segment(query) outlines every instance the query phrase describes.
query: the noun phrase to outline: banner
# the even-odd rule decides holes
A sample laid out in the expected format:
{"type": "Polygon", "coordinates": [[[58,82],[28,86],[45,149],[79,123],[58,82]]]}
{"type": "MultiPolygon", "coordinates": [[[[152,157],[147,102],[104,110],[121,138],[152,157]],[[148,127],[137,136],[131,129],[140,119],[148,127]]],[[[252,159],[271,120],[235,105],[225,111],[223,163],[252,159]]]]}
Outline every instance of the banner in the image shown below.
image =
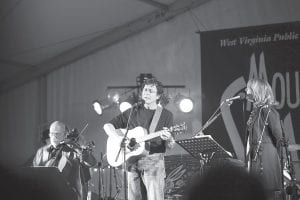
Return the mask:
{"type": "MultiPolygon", "coordinates": [[[[278,110],[283,121],[285,132],[290,144],[300,143],[300,91],[299,87],[300,55],[300,22],[293,22],[289,23],[284,23],[223,30],[200,32],[201,50],[202,90],[202,106],[203,120],[205,123],[218,107],[223,100],[235,96],[246,87],[247,81],[251,78],[255,78],[259,77],[268,81],[272,87],[276,100],[279,103],[278,110]]],[[[223,105],[221,109],[222,113],[204,132],[206,134],[211,134],[217,142],[221,144],[224,148],[234,153],[238,159],[244,160],[244,149],[245,131],[246,123],[250,109],[250,104],[245,104],[241,101],[235,100],[231,106],[227,105],[223,105]]],[[[297,152],[293,152],[293,160],[299,160],[297,152]]]]}

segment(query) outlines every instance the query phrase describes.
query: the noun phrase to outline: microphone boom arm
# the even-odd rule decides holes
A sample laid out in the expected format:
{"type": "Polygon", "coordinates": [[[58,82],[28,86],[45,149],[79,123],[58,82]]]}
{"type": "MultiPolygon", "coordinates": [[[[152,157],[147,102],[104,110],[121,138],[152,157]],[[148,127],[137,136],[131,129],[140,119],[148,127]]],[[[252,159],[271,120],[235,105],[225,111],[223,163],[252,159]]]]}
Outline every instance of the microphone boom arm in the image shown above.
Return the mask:
{"type": "Polygon", "coordinates": [[[232,104],[232,100],[227,100],[227,99],[221,102],[221,103],[216,110],[207,121],[202,127],[200,130],[196,131],[196,133],[192,138],[199,136],[203,134],[202,132],[216,120],[221,113],[221,108],[225,102],[226,103],[230,106],[232,104]]]}

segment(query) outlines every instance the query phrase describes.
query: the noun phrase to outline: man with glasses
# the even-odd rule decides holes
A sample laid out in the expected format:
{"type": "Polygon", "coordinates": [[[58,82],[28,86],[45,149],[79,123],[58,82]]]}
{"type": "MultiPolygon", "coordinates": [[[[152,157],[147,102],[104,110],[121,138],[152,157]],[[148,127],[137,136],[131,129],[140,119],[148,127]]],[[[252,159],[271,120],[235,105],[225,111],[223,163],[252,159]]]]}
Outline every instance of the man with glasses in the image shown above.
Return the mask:
{"type": "Polygon", "coordinates": [[[67,142],[67,136],[68,130],[67,126],[63,123],[59,121],[55,121],[50,125],[49,134],[50,139],[50,143],[40,148],[37,152],[33,161],[33,166],[36,167],[40,166],[51,167],[57,167],[62,174],[73,191],[76,198],[74,199],[83,199],[82,192],[82,185],[85,180],[82,180],[83,176],[83,167],[91,167],[96,164],[96,160],[92,154],[89,150],[82,150],[76,149],[71,145],[67,142]]]}

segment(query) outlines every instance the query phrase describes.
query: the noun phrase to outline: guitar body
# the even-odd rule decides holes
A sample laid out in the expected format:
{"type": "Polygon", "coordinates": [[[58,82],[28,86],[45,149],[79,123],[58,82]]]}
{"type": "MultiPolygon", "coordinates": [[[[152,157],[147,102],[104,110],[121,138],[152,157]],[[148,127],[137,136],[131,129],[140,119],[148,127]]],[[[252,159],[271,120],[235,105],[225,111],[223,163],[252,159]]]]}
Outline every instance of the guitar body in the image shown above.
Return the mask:
{"type": "MultiPolygon", "coordinates": [[[[128,164],[132,163],[138,158],[142,156],[147,154],[147,152],[145,149],[145,142],[140,142],[140,141],[143,137],[147,135],[147,130],[142,127],[136,127],[136,128],[129,130],[127,136],[128,140],[126,142],[126,153],[125,160],[128,164]],[[132,138],[136,139],[137,143],[134,148],[135,149],[130,149],[127,147],[129,143],[132,138]]],[[[124,162],[124,152],[123,147],[121,151],[119,155],[118,155],[124,135],[126,131],[125,129],[119,129],[123,134],[116,135],[112,136],[109,136],[107,140],[107,158],[108,162],[111,166],[116,167],[122,165],[124,162]]]]}

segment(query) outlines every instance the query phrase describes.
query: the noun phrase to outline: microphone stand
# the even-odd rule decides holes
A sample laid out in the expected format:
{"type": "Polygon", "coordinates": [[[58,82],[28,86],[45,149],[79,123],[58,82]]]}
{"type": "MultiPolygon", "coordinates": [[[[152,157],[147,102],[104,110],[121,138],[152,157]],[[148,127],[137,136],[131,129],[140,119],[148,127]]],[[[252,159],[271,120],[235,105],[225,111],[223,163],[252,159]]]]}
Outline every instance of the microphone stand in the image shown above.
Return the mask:
{"type": "Polygon", "coordinates": [[[127,137],[129,129],[129,124],[131,119],[132,113],[134,109],[138,104],[136,104],[130,108],[130,112],[127,123],[126,130],[126,131],[123,137],[120,148],[116,157],[115,161],[117,161],[119,157],[122,150],[123,150],[123,167],[124,185],[124,193],[125,199],[123,200],[128,200],[128,194],[127,188],[128,190],[127,179],[127,175],[126,168],[127,170],[126,161],[126,142],[128,138],[127,137]]]}
{"type": "MultiPolygon", "coordinates": [[[[244,164],[246,165],[244,165],[247,169],[247,165],[250,160],[251,163],[251,159],[247,161],[248,157],[247,159],[247,144],[248,138],[250,135],[248,129],[246,118],[246,114],[245,109],[247,102],[248,101],[244,101],[242,106],[243,116],[244,132],[244,136],[243,140],[244,139],[243,143],[244,147],[244,164]]],[[[250,167],[251,165],[250,163],[248,167],[248,171],[250,171],[250,167]]]]}
{"type": "MultiPolygon", "coordinates": [[[[192,138],[194,138],[202,135],[204,130],[212,123],[216,120],[221,113],[221,107],[222,107],[224,103],[226,103],[230,106],[232,103],[232,101],[225,100],[221,102],[221,103],[215,111],[210,117],[207,121],[198,132],[197,130],[196,133],[192,138]]],[[[206,164],[208,164],[211,159],[213,156],[215,152],[210,153],[212,154],[202,154],[200,155],[201,159],[200,160],[201,168],[200,170],[202,175],[203,171],[203,170],[206,164]]]]}
{"type": "Polygon", "coordinates": [[[210,117],[207,121],[202,127],[200,130],[196,131],[196,133],[192,138],[202,135],[202,132],[212,123],[216,120],[221,113],[221,108],[225,102],[226,103],[230,106],[231,105],[233,101],[229,101],[225,100],[221,102],[221,103],[215,111],[210,117]]]}
{"type": "Polygon", "coordinates": [[[108,200],[112,200],[112,171],[113,167],[111,165],[109,168],[109,195],[108,200]]]}
{"type": "MultiPolygon", "coordinates": [[[[289,164],[289,156],[287,150],[287,140],[285,139],[285,135],[282,124],[282,121],[280,121],[281,125],[282,133],[282,138],[280,142],[280,157],[281,173],[281,183],[282,199],[284,200],[286,199],[284,185],[284,173],[283,175],[284,167],[283,153],[283,149],[285,149],[286,155],[286,156],[289,164]]],[[[292,176],[291,177],[293,180],[292,176]]]]}
{"type": "MultiPolygon", "coordinates": [[[[265,120],[263,126],[263,128],[260,135],[259,136],[256,149],[255,147],[254,153],[253,160],[256,161],[260,150],[263,138],[264,132],[266,131],[264,131],[266,127],[268,124],[268,119],[270,111],[270,109],[269,109],[265,120]]],[[[263,109],[263,107],[261,107],[259,112],[261,112],[261,109],[263,109]]]]}

